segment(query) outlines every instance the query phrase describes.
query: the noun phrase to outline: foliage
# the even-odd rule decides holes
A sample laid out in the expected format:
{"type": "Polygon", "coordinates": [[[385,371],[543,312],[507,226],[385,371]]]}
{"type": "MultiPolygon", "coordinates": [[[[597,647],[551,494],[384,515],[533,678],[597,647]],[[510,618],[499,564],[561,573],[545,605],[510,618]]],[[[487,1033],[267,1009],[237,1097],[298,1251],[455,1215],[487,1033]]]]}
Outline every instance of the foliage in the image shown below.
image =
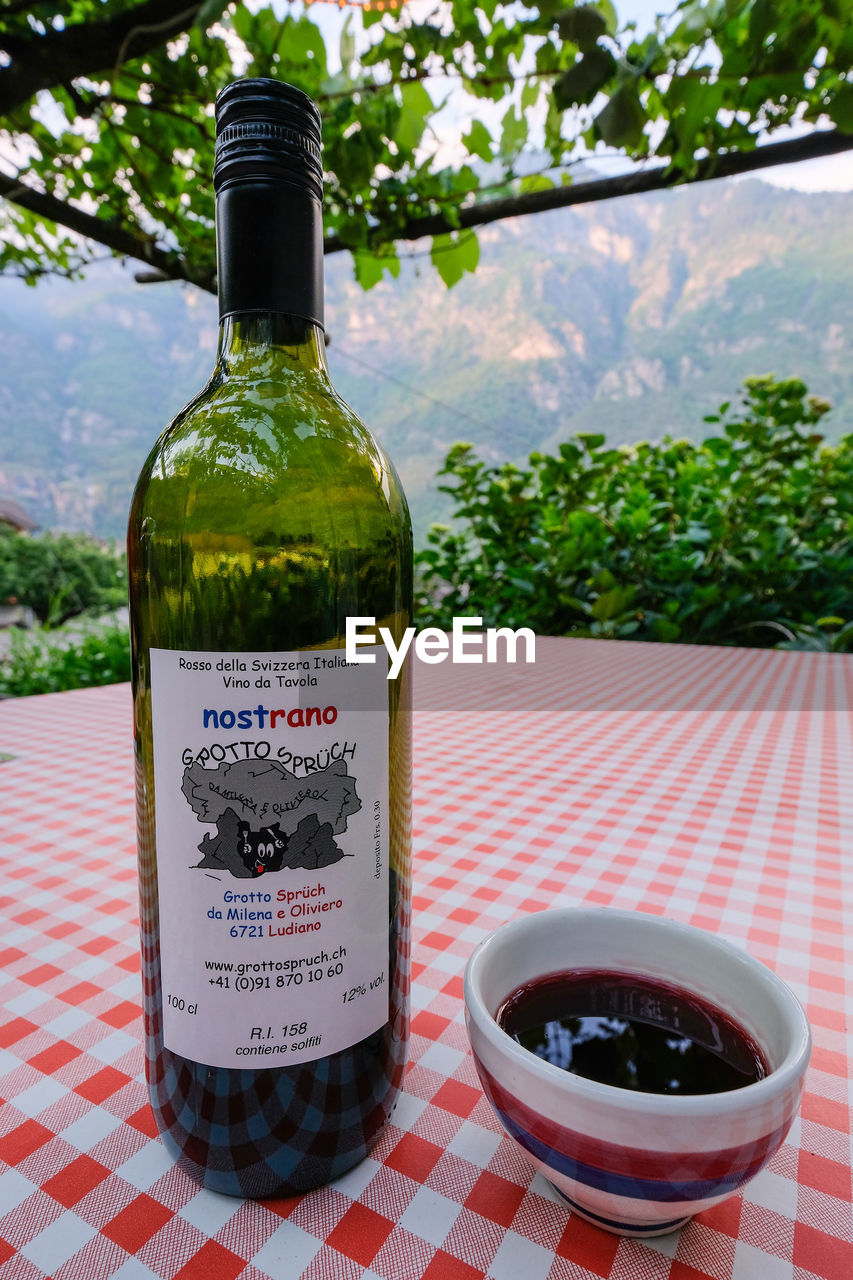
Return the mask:
{"type": "Polygon", "coordinates": [[[0,527],[0,603],[16,603],[31,608],[40,621],[56,625],[78,614],[112,610],[127,602],[126,570],[123,558],[113,549],[82,534],[67,534],[31,536],[0,527]]]}
{"type": "Polygon", "coordinates": [[[130,679],[130,658],[127,628],[113,622],[103,626],[90,625],[82,630],[73,627],[50,630],[39,628],[31,632],[12,631],[9,652],[0,662],[0,698],[32,695],[123,682],[130,679]]]}
{"type": "Polygon", "coordinates": [[[456,527],[433,527],[427,549],[419,553],[421,622],[448,627],[454,614],[481,615],[485,625],[531,626],[539,632],[717,644],[773,644],[780,639],[781,624],[819,628],[821,618],[853,616],[853,435],[830,447],[815,428],[830,405],[808,394],[802,381],[748,380],[739,412],[727,404],[706,420],[719,428],[700,445],[667,437],[660,443],[609,448],[603,435],[580,435],[561,445],[556,456],[532,453],[529,468],[485,466],[467,445],[456,445],[442,470],[455,505],[456,527]]]}
{"type": "Polygon", "coordinates": [[[785,639],[776,644],[777,649],[839,653],[853,652],[853,622],[837,617],[818,618],[814,625],[802,625],[791,628],[778,628],[785,633],[785,639]]]}
{"type": "Polygon", "coordinates": [[[472,201],[479,205],[474,222],[531,208],[523,198],[571,181],[574,164],[592,148],[660,162],[667,181],[709,176],[715,158],[753,153],[759,139],[800,118],[853,135],[853,0],[685,0],[642,37],[619,17],[611,0],[565,6],[562,0],[531,0],[521,7],[488,0],[454,0],[425,14],[399,4],[367,6],[343,25],[337,48],[329,47],[311,13],[210,0],[171,7],[162,0],[116,0],[107,7],[99,0],[41,0],[0,8],[0,110],[5,156],[20,156],[20,169],[0,174],[0,190],[10,201],[0,267],[34,281],[44,269],[72,273],[81,265],[78,243],[56,228],[70,228],[113,250],[149,261],[167,274],[213,288],[212,100],[237,73],[284,78],[300,86],[320,104],[324,120],[328,246],[354,250],[357,276],[366,287],[399,268],[394,241],[434,233],[433,262],[449,284],[477,265],[473,234],[453,235],[472,201]],[[470,108],[458,165],[443,162],[436,143],[437,119],[450,94],[462,91],[470,108]]]}

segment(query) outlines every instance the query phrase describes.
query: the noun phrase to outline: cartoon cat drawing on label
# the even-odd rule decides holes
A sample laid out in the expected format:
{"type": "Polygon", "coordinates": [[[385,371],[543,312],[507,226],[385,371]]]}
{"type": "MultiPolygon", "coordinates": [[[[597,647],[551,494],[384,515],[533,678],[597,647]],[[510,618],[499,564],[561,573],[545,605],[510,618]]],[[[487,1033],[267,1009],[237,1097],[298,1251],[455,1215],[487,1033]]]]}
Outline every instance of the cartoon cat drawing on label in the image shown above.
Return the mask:
{"type": "Polygon", "coordinates": [[[258,876],[268,871],[278,871],[282,869],[287,842],[283,832],[274,827],[263,828],[260,832],[253,831],[247,822],[240,822],[239,827],[241,857],[251,876],[258,876]]]}
{"type": "Polygon", "coordinates": [[[277,762],[264,761],[240,761],[208,770],[196,761],[186,767],[182,782],[182,792],[201,823],[215,826],[216,834],[206,834],[197,847],[203,859],[195,865],[200,869],[226,871],[238,879],[252,878],[290,868],[315,869],[332,864],[347,856],[334,838],[347,830],[348,818],[362,808],[353,777],[349,774],[346,762],[337,759],[325,768],[299,778],[277,762]]]}

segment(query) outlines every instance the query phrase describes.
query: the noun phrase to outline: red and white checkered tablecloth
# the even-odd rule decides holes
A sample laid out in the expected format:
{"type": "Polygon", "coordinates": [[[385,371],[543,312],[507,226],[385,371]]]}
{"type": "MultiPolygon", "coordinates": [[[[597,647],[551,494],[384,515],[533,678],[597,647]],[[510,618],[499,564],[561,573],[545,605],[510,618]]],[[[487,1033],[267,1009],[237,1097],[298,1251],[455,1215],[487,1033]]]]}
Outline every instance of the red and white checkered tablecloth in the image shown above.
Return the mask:
{"type": "Polygon", "coordinates": [[[539,640],[535,667],[484,680],[479,669],[456,667],[423,682],[416,717],[413,1035],[410,1070],[391,1124],[370,1157],[331,1187],[294,1199],[257,1203],[202,1192],[172,1165],[154,1130],[143,1081],[128,687],[121,686],[0,703],[0,818],[0,1159],[0,1279],[23,1280],[658,1280],[852,1280],[850,1041],[845,1030],[853,967],[853,659],[842,656],[637,645],[623,642],[539,640]],[[666,914],[723,934],[766,962],[793,986],[807,1008],[816,1040],[801,1117],[773,1162],[739,1195],[668,1237],[642,1242],[617,1239],[571,1216],[505,1141],[479,1088],[467,1046],[462,1007],[462,971],[473,946],[490,930],[521,912],[582,902],[666,914]]]}

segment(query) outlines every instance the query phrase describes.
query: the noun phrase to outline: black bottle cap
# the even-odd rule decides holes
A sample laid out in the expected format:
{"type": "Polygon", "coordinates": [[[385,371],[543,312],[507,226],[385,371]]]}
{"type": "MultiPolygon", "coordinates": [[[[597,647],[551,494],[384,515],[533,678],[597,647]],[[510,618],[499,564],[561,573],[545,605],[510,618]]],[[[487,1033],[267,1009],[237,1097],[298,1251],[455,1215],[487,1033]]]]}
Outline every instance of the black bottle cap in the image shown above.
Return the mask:
{"type": "Polygon", "coordinates": [[[300,90],[284,82],[268,78],[247,78],[232,82],[221,91],[216,100],[216,130],[214,185],[216,192],[235,182],[246,181],[283,180],[308,189],[322,201],[321,117],[313,101],[300,90]]]}
{"type": "Polygon", "coordinates": [[[214,172],[216,195],[218,286],[220,316],[272,312],[293,316],[323,326],[323,273],[321,123],[317,107],[303,92],[279,80],[255,78],[235,81],[221,90],[216,103],[217,133],[214,172]]]}

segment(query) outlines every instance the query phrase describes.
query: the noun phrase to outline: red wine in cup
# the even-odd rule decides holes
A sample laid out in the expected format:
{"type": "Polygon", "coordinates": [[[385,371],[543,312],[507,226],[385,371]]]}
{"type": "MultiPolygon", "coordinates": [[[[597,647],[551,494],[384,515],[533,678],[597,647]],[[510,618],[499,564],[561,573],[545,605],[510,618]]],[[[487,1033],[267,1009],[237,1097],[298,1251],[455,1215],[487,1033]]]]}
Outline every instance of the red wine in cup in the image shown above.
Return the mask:
{"type": "Polygon", "coordinates": [[[497,1023],[524,1048],[556,1066],[581,1077],[615,1087],[658,1094],[689,1095],[725,1092],[752,1084],[768,1074],[768,1063],[760,1047],[733,1018],[707,1001],[673,984],[631,973],[589,970],[552,973],[531,981],[510,994],[497,1012],[497,1023]]]}

